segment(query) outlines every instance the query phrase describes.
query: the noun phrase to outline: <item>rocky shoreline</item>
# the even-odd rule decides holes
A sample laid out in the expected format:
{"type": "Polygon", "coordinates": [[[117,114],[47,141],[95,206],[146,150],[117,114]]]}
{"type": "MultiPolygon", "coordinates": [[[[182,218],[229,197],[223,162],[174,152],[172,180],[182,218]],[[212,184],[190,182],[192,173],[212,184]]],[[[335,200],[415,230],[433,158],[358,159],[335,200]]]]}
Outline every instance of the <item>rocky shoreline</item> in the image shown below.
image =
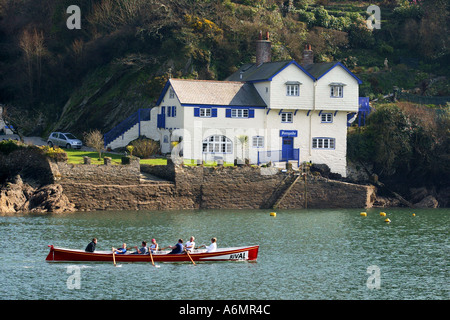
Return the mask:
{"type": "Polygon", "coordinates": [[[58,184],[51,184],[40,187],[32,187],[29,183],[24,183],[19,175],[17,175],[12,180],[5,183],[0,190],[0,214],[5,215],[20,213],[56,213],[75,212],[75,205],[71,203],[63,192],[62,186],[58,184]]]}
{"type": "Polygon", "coordinates": [[[420,188],[411,188],[406,200],[394,192],[382,192],[382,184],[334,180],[323,172],[312,172],[306,182],[302,177],[299,181],[292,169],[286,173],[278,171],[273,175],[262,175],[259,168],[249,166],[233,167],[173,166],[175,165],[143,167],[139,165],[115,166],[73,165],[49,159],[38,148],[25,148],[10,152],[6,155],[0,153],[0,215],[12,215],[20,213],[60,213],[95,210],[162,210],[203,208],[246,209],[269,208],[268,199],[284,199],[279,205],[279,209],[324,208],[337,208],[341,205],[362,208],[378,207],[382,208],[395,207],[429,208],[448,207],[450,188],[439,190],[420,188]],[[142,170],[159,178],[161,181],[141,181],[142,170]]]}

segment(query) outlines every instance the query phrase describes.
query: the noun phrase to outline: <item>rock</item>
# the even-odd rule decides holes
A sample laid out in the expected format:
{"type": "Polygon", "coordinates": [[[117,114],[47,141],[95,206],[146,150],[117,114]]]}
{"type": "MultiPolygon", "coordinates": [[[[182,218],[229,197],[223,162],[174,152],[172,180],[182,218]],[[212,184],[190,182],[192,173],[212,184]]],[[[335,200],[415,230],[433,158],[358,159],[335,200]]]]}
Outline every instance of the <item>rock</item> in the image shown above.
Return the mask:
{"type": "Polygon", "coordinates": [[[450,187],[446,187],[446,188],[441,189],[438,193],[436,197],[439,203],[439,207],[449,207],[450,205],[450,187]]]}
{"type": "Polygon", "coordinates": [[[440,205],[439,204],[435,197],[431,195],[429,195],[419,202],[414,205],[415,207],[420,208],[436,208],[440,205]]]}
{"type": "Polygon", "coordinates": [[[420,202],[422,200],[426,197],[427,197],[429,193],[425,187],[420,187],[422,188],[411,188],[410,190],[411,198],[411,202],[416,203],[420,202]]]}
{"type": "Polygon", "coordinates": [[[8,214],[34,212],[43,213],[51,212],[54,213],[71,212],[75,211],[75,205],[71,203],[63,192],[62,186],[57,184],[46,185],[36,190],[28,184],[22,182],[21,177],[14,177],[13,182],[8,182],[0,188],[0,214],[8,214]]]}
{"type": "Polygon", "coordinates": [[[62,186],[58,184],[54,184],[50,185],[47,185],[39,189],[33,194],[28,202],[24,204],[24,209],[30,212],[49,212],[56,213],[71,212],[75,211],[75,206],[68,199],[66,195],[64,195],[62,186]]]}
{"type": "Polygon", "coordinates": [[[373,207],[384,208],[395,207],[399,207],[401,206],[401,202],[397,199],[393,198],[385,197],[377,195],[373,205],[373,207]]]}

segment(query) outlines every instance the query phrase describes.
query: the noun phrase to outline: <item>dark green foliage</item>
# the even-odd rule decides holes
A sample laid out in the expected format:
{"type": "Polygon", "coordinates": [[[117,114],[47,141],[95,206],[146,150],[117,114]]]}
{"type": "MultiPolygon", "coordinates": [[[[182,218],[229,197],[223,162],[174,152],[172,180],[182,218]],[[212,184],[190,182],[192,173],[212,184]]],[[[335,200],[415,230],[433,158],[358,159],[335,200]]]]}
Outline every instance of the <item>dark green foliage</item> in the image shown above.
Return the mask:
{"type": "Polygon", "coordinates": [[[348,155],[349,159],[358,163],[373,164],[373,171],[383,179],[412,186],[427,185],[443,186],[448,185],[450,174],[449,166],[450,152],[450,134],[448,130],[450,122],[449,112],[448,108],[442,109],[437,109],[406,103],[380,105],[369,117],[366,127],[352,130],[348,137],[348,155]]]}
{"type": "Polygon", "coordinates": [[[9,139],[10,140],[4,140],[0,141],[0,153],[7,155],[12,152],[19,149],[28,147],[26,145],[18,141],[9,139]]]}
{"type": "MultiPolygon", "coordinates": [[[[160,0],[156,1],[140,0],[57,0],[0,0],[0,103],[10,106],[9,114],[29,119],[24,134],[47,134],[52,130],[65,130],[77,133],[94,129],[106,132],[130,114],[143,107],[152,107],[168,76],[186,78],[211,79],[224,79],[244,63],[254,62],[256,41],[259,31],[270,32],[273,48],[273,60],[295,59],[300,62],[305,44],[312,44],[316,62],[351,59],[347,66],[365,81],[360,89],[361,95],[373,97],[391,92],[394,85],[407,90],[418,88],[426,79],[449,74],[448,2],[441,0],[420,1],[420,5],[410,5],[407,0],[373,1],[382,8],[382,26],[380,30],[369,30],[365,24],[367,3],[359,1],[293,0],[227,0],[221,1],[199,0],[160,0]],[[35,51],[28,60],[20,43],[25,32],[43,35],[43,51],[35,51]],[[66,26],[67,15],[66,10],[69,5],[78,5],[81,10],[81,30],[69,30],[66,26]],[[383,60],[389,58],[390,70],[384,70],[383,60]],[[414,75],[418,70],[427,74],[418,78],[414,75]]],[[[448,79],[437,87],[428,86],[424,94],[445,95],[448,79]]],[[[25,127],[23,122],[16,127],[25,127]]]]}

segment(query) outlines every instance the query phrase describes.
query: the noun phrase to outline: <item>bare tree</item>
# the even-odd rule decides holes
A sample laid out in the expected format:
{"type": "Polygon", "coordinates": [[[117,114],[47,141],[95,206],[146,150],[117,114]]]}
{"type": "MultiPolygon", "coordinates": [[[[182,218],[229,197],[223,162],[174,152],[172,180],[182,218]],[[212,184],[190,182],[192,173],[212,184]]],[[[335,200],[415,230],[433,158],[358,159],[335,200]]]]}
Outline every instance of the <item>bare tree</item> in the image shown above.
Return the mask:
{"type": "Polygon", "coordinates": [[[99,160],[101,159],[101,155],[104,150],[104,141],[103,136],[100,131],[96,129],[96,130],[91,131],[88,133],[84,133],[84,139],[87,146],[93,148],[98,152],[99,156],[99,160]]]}
{"type": "Polygon", "coordinates": [[[34,74],[36,74],[37,85],[39,92],[42,73],[42,59],[46,53],[46,50],[44,44],[44,36],[42,31],[38,32],[35,28],[33,31],[25,30],[22,34],[19,41],[19,47],[23,50],[24,54],[25,61],[27,68],[27,73],[29,85],[30,95],[32,99],[34,92],[33,83],[34,85],[34,74]],[[35,72],[33,67],[33,66],[35,66],[35,72]]]}

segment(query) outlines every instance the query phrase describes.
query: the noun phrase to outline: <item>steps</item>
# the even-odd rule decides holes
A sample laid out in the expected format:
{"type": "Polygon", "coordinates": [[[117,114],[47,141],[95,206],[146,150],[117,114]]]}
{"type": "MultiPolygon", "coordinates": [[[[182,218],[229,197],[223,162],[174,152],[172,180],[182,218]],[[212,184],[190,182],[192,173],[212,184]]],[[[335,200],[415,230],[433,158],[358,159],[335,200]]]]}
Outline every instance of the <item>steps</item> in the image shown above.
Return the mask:
{"type": "Polygon", "coordinates": [[[273,206],[273,210],[274,209],[278,208],[279,205],[290,191],[292,188],[300,178],[301,176],[302,175],[297,175],[296,177],[288,186],[282,193],[279,197],[278,199],[273,206]]]}
{"type": "Polygon", "coordinates": [[[139,125],[139,130],[138,137],[140,134],[140,125],[141,121],[150,121],[150,114],[151,108],[142,108],[137,111],[121,122],[115,127],[104,135],[104,140],[105,146],[107,146],[118,138],[137,125],[139,125]]]}
{"type": "Polygon", "coordinates": [[[151,184],[156,185],[154,184],[162,185],[166,185],[171,184],[169,185],[174,185],[174,182],[166,180],[144,172],[141,172],[140,175],[140,184],[147,184],[145,185],[151,184]]]}
{"type": "Polygon", "coordinates": [[[263,206],[263,208],[267,209],[276,208],[286,196],[301,176],[297,173],[291,173],[287,175],[284,179],[278,186],[263,206]]]}

